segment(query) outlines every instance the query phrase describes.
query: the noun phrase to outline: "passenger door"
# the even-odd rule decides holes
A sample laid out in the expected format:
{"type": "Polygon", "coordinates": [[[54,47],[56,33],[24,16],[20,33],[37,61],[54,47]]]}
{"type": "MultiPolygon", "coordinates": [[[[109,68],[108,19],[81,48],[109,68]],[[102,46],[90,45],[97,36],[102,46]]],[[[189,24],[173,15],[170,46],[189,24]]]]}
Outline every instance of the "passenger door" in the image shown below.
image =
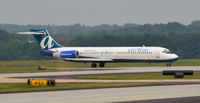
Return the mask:
{"type": "Polygon", "coordinates": [[[156,58],[160,58],[160,52],[158,51],[156,51],[156,58]]]}

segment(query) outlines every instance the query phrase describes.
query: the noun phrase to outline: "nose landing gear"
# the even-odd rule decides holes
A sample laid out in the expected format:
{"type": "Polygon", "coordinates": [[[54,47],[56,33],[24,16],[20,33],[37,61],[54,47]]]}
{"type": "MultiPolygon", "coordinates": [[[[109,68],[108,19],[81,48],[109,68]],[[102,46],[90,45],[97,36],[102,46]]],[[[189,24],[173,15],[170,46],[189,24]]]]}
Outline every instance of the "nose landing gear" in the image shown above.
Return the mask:
{"type": "Polygon", "coordinates": [[[101,63],[100,62],[99,67],[104,67],[105,65],[105,63],[101,63]]]}
{"type": "Polygon", "coordinates": [[[171,67],[171,64],[173,63],[170,62],[165,66],[170,67],[171,67]]]}
{"type": "Polygon", "coordinates": [[[97,64],[96,63],[92,63],[91,66],[93,68],[97,67],[97,64]]]}

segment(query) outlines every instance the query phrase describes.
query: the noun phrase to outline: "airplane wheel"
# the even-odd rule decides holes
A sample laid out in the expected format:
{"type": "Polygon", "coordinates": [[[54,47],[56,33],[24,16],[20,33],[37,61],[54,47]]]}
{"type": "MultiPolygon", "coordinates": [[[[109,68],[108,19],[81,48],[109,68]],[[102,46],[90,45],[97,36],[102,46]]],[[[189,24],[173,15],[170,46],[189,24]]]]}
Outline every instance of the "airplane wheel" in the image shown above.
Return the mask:
{"type": "Polygon", "coordinates": [[[104,67],[105,65],[105,63],[101,63],[100,62],[99,67],[104,67]]]}
{"type": "Polygon", "coordinates": [[[96,63],[92,63],[91,66],[93,68],[97,67],[97,64],[96,63]]]}
{"type": "Polygon", "coordinates": [[[169,63],[168,62],[167,67],[171,67],[171,63],[169,63]]]}

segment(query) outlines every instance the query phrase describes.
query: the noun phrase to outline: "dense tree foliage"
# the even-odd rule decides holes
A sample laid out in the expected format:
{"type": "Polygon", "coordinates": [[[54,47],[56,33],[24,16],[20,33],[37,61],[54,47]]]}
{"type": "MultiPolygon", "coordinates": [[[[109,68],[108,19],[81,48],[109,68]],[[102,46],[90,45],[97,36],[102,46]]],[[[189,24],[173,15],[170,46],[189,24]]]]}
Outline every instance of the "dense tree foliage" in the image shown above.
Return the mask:
{"type": "Polygon", "coordinates": [[[153,25],[149,24],[141,25],[133,24],[131,23],[120,26],[121,25],[109,25],[105,24],[96,26],[87,26],[78,24],[70,25],[63,25],[59,26],[51,25],[22,25],[4,24],[0,24],[0,50],[1,48],[0,56],[0,60],[17,60],[40,59],[47,59],[47,58],[39,55],[40,48],[38,44],[32,36],[23,36],[14,34],[17,31],[26,31],[30,29],[48,29],[52,36],[59,43],[65,46],[144,46],[142,45],[149,46],[160,46],[168,48],[173,52],[177,53],[181,58],[200,58],[200,21],[194,21],[188,25],[183,25],[177,22],[170,22],[167,24],[157,24],[153,25]]]}
{"type": "Polygon", "coordinates": [[[0,60],[19,60],[36,59],[46,59],[43,57],[41,57],[38,50],[40,50],[40,46],[39,48],[38,43],[34,42],[32,43],[28,41],[26,41],[27,39],[27,37],[11,33],[9,33],[3,30],[0,30],[0,60]]]}

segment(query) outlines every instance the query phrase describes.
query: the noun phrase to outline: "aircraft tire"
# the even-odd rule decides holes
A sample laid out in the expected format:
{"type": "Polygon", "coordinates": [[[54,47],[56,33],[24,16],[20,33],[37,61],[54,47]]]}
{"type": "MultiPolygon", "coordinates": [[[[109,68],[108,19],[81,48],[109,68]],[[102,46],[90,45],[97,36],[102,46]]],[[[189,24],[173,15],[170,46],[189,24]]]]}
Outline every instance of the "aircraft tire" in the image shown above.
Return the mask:
{"type": "Polygon", "coordinates": [[[100,62],[99,67],[105,67],[105,63],[101,63],[100,62]]]}
{"type": "Polygon", "coordinates": [[[169,63],[168,62],[167,67],[171,67],[171,63],[169,63]]]}
{"type": "Polygon", "coordinates": [[[91,66],[93,68],[97,67],[97,64],[96,63],[92,63],[91,66]]]}

